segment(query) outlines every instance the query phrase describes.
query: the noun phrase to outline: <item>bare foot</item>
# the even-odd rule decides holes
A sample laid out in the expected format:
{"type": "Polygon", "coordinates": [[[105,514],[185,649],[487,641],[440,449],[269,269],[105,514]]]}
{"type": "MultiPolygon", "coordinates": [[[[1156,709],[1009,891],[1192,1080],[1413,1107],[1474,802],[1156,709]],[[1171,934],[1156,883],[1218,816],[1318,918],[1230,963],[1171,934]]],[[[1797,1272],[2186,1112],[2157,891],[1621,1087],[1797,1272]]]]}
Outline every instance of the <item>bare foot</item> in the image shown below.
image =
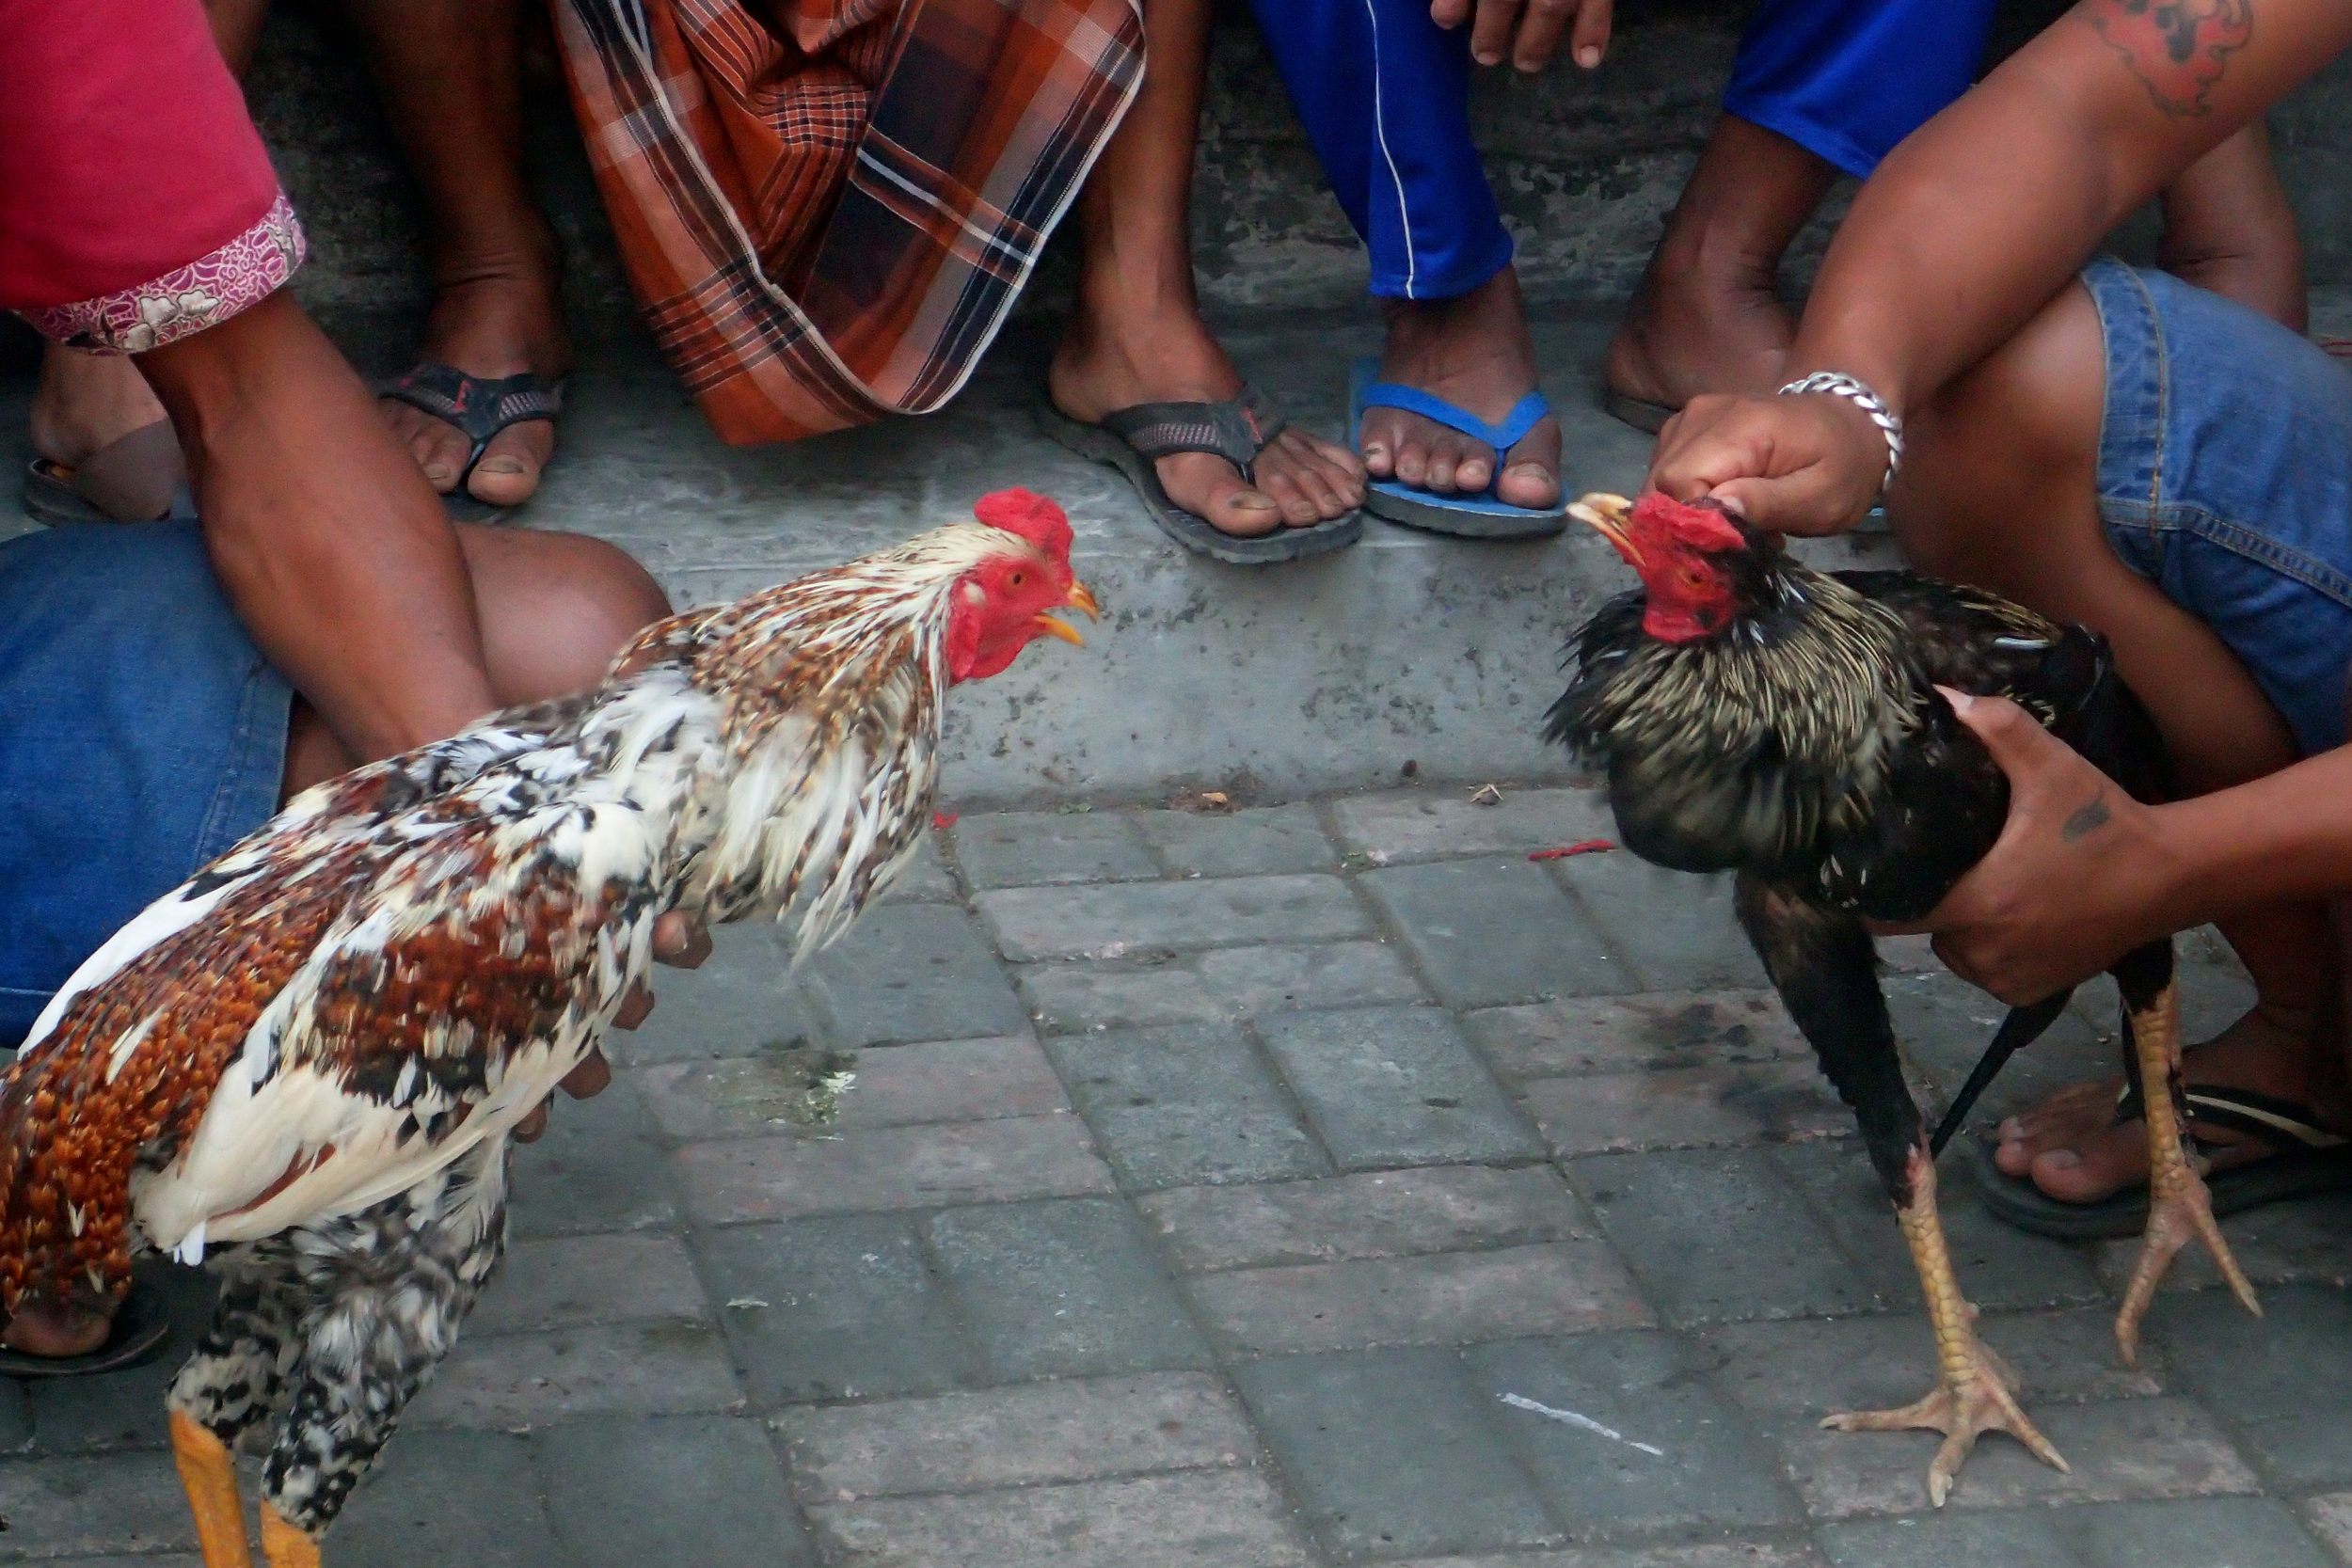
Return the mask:
{"type": "Polygon", "coordinates": [[[62,1303],[28,1292],[0,1336],[0,1345],[29,1354],[59,1358],[90,1354],[106,1342],[116,1304],[78,1300],[62,1303]]]}
{"type": "MultiPolygon", "coordinates": [[[[530,372],[552,377],[569,373],[571,352],[561,311],[557,248],[551,232],[539,221],[535,238],[504,254],[471,260],[448,269],[428,319],[419,359],[450,365],[471,376],[492,379],[530,372]]],[[[492,437],[467,483],[467,491],[479,501],[501,506],[517,504],[532,496],[556,444],[552,420],[519,420],[492,437]]],[[[437,493],[450,494],[466,469],[470,441],[453,426],[420,409],[385,398],[378,405],[437,493]]]]}
{"type": "MultiPolygon", "coordinates": [[[[1537,384],[1535,358],[1516,273],[1508,267],[1470,293],[1448,301],[1384,301],[1389,325],[1380,379],[1422,389],[1496,424],[1537,384]]],[[[1545,417],[1506,454],[1499,482],[1495,474],[1496,453],[1485,443],[1405,410],[1375,407],[1364,412],[1359,439],[1365,467],[1372,475],[1443,494],[1481,494],[1492,486],[1498,499],[1510,505],[1543,509],[1558,501],[1560,434],[1556,418],[1545,417]]]]}
{"type": "MultiPolygon", "coordinates": [[[[2042,1192],[2064,1202],[2089,1203],[2148,1182],[2147,1135],[2139,1120],[2115,1125],[2112,1117],[2123,1080],[2071,1085],[2025,1114],[2006,1118],[2000,1125],[1994,1162],[2005,1174],[2029,1177],[2042,1192]]],[[[2240,1086],[2311,1107],[2332,1131],[2352,1124],[2340,1072],[2328,1066],[2333,1053],[2313,1046],[2307,1020],[2274,1017],[2260,1006],[2185,1055],[2185,1076],[2189,1083],[2240,1086]]],[[[2272,1152],[2269,1144],[2205,1124],[2197,1130],[2210,1143],[2211,1169],[2223,1169],[2272,1152]]]]}
{"type": "Polygon", "coordinates": [[[1604,357],[1603,375],[1607,388],[1624,396],[1676,410],[1701,393],[1768,394],[1779,386],[1795,323],[1773,291],[1777,257],[1713,256],[1704,235],[1690,243],[1668,242],[1654,255],[1604,357]]]}
{"type": "MultiPolygon", "coordinates": [[[[1241,376],[1194,310],[1184,302],[1102,299],[1081,304],[1053,358],[1048,391],[1056,406],[1073,419],[1092,422],[1116,410],[1150,401],[1225,401],[1242,389],[1241,376]]],[[[1158,458],[1154,469],[1170,500],[1231,536],[1254,537],[1338,518],[1361,505],[1364,466],[1343,448],[1290,425],[1263,449],[1253,464],[1254,488],[1227,461],[1211,453],[1190,452],[1158,458]]]]}
{"type": "MultiPolygon", "coordinates": [[[[126,436],[167,419],[166,411],[132,360],[125,356],[93,354],[46,343],[40,372],[28,422],[32,445],[39,455],[66,469],[78,468],[95,453],[126,436]]],[[[119,474],[109,486],[137,516],[126,516],[126,522],[161,515],[169,507],[174,490],[187,476],[173,443],[164,442],[152,455],[151,471],[119,474]]]]}

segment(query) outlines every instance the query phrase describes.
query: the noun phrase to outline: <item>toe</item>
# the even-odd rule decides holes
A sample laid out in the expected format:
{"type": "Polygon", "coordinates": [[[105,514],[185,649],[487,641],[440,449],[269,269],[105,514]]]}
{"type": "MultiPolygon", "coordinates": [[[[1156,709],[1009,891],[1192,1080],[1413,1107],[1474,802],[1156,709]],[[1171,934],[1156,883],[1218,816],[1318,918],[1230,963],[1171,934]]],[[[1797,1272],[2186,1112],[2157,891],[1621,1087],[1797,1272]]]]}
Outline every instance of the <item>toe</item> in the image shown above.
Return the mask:
{"type": "Polygon", "coordinates": [[[1559,434],[1556,420],[1548,419],[1538,422],[1520,442],[1514,446],[1497,486],[1498,498],[1510,504],[1529,508],[1545,508],[1556,504],[1562,492],[1558,472],[1559,434]]]}
{"type": "Polygon", "coordinates": [[[2077,1147],[2047,1149],[2033,1156],[2028,1169],[2032,1180],[2042,1192],[2062,1201],[2082,1203],[2100,1200],[2129,1185],[2147,1180],[2146,1137],[2142,1124],[2135,1122],[2105,1131],[2077,1147]]]}
{"type": "Polygon", "coordinates": [[[493,436],[466,482],[470,495],[490,505],[512,506],[528,499],[535,493],[541,474],[554,449],[555,428],[551,420],[534,420],[513,424],[493,436]]]}
{"type": "Polygon", "coordinates": [[[1261,474],[1261,488],[1273,499],[1286,524],[1295,527],[1309,526],[1320,520],[1321,515],[1315,501],[1307,494],[1295,476],[1290,473],[1261,474]]]}
{"type": "Polygon", "coordinates": [[[1200,516],[1220,531],[1238,537],[1257,537],[1282,526],[1282,514],[1272,497],[1245,483],[1229,462],[1206,453],[1184,453],[1158,460],[1156,467],[1162,485],[1174,504],[1200,516]]]}
{"type": "Polygon", "coordinates": [[[1376,411],[1365,416],[1359,434],[1359,459],[1366,474],[1378,479],[1402,478],[1399,467],[1399,431],[1396,421],[1376,411]]]}
{"type": "Polygon", "coordinates": [[[1424,471],[1423,485],[1432,492],[1450,493],[1456,487],[1458,467],[1463,453],[1460,440],[1449,432],[1435,436],[1429,443],[1429,455],[1424,471]]]}
{"type": "Polygon", "coordinates": [[[453,490],[470,447],[461,433],[452,425],[408,404],[387,399],[378,404],[395,435],[404,442],[433,488],[443,495],[453,490]]]}
{"type": "Polygon", "coordinates": [[[1462,454],[1455,470],[1455,484],[1464,493],[1476,493],[1486,491],[1493,477],[1493,457],[1491,450],[1483,444],[1470,444],[1462,454]]]}
{"type": "Polygon", "coordinates": [[[1331,520],[1343,515],[1360,502],[1349,500],[1335,484],[1330,471],[1318,465],[1299,469],[1296,483],[1314,509],[1317,520],[1331,520]]]}

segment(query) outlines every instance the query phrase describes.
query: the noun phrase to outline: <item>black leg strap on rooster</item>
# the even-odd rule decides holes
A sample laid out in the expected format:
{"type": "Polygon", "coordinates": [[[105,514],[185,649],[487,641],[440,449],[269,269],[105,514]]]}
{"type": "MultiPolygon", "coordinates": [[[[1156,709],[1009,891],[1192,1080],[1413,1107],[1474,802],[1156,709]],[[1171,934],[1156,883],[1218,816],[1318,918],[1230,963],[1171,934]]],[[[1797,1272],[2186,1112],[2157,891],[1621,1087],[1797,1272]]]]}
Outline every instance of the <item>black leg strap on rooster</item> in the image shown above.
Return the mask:
{"type": "Polygon", "coordinates": [[[1972,1107],[2011,1055],[2042,1036],[2070,1001],[2073,993],[2072,987],[2029,1006],[2012,1008],[1932,1134],[1930,1155],[1940,1155],[1950,1139],[1963,1124],[1972,1107]]]}

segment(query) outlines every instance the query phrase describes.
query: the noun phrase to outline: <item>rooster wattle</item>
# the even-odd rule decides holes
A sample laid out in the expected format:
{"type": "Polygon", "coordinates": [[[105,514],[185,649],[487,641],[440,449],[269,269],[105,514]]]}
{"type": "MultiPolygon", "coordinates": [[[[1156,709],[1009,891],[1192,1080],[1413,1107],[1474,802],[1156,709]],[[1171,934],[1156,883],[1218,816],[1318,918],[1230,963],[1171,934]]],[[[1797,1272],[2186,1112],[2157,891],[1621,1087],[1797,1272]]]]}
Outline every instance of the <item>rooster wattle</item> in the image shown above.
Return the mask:
{"type": "MultiPolygon", "coordinates": [[[[2007,1430],[2055,1466],[2065,1464],[2017,1406],[2013,1376],[1978,1338],[1948,1258],[1936,1209],[1933,1152],[1903,1075],[1866,922],[1921,919],[1995,843],[2008,815],[2009,781],[1937,688],[2011,698],[2140,800],[2169,793],[2169,762],[2153,720],[2117,675],[2104,640],[1979,592],[1899,571],[1820,573],[1802,565],[1710,502],[1686,505],[1654,493],[1639,500],[1587,495],[1570,513],[1609,538],[1645,585],[1604,605],[1572,642],[1573,683],[1551,711],[1549,736],[1605,770],[1621,839],[1638,856],[1678,870],[1738,873],[1737,912],[1777,991],[1858,1121],[1867,1149],[1894,1204],[1924,1288],[1938,1350],[1939,1387],[1907,1409],[1831,1417],[1840,1430],[1929,1427],[1947,1434],[1929,1474],[1931,1499],[1940,1506],[1979,1433],[2007,1430]]],[[[2222,1240],[2178,1124],[2179,1020],[2169,941],[2129,952],[2111,970],[2122,995],[2126,1066],[2143,1099],[2151,1150],[2151,1213],[2141,1254],[2116,1324],[2126,1361],[2135,1356],[2137,1325],[2170,1259],[2192,1235],[2202,1238],[2249,1308],[2255,1298],[2222,1240]]],[[[2043,1032],[2070,998],[2063,992],[2009,1014],[1985,1059],[1990,1068],[2043,1032]]],[[[1980,1069],[1957,1110],[1982,1085],[1980,1069]]]]}
{"type": "Polygon", "coordinates": [[[933,810],[942,700],[950,685],[1000,673],[1037,637],[1078,638],[1052,610],[1096,608],[1070,569],[1071,528],[1053,502],[1017,490],[984,498],[973,522],[644,631],[594,692],[488,717],[454,736],[323,784],[123,928],[56,993],[0,1085],[0,1305],[104,1303],[124,1291],[134,1252],[150,1246],[193,1263],[215,1247],[222,1288],[214,1323],[167,1396],[172,1438],[209,1568],[244,1568],[250,1559],[229,1448],[256,1422],[276,1418],[262,1481],[262,1548],[275,1568],[318,1562],[317,1542],[455,1337],[503,1247],[509,1133],[592,1051],[649,964],[655,922],[673,910],[712,921],[790,919],[802,955],[839,935],[913,855],[933,810]]]}

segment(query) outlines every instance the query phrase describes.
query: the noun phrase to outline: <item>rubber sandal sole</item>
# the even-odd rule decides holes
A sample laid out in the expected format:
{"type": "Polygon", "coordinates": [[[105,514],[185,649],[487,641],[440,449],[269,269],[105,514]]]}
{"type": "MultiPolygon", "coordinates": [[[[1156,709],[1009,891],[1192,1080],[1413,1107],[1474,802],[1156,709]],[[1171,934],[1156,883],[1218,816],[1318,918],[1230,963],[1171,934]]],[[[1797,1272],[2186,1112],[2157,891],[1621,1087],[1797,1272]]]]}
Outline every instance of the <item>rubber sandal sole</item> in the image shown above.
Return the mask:
{"type": "Polygon", "coordinates": [[[1154,464],[1108,430],[1073,419],[1042,402],[1037,412],[1042,433],[1076,454],[1119,469],[1137,493],[1156,526],[1174,542],[1195,552],[1235,565],[1266,565],[1300,560],[1339,550],[1356,543],[1362,534],[1361,514],[1354,513],[1307,528],[1285,527],[1257,537],[1233,536],[1217,530],[1206,520],[1175,505],[1159,483],[1154,464]]]}
{"type": "MultiPolygon", "coordinates": [[[[112,515],[75,490],[55,464],[42,457],[28,461],[23,482],[22,503],[26,515],[47,527],[89,526],[139,526],[112,515]]],[[[158,521],[189,520],[197,515],[184,484],[176,491],[169,512],[158,521]]]]}
{"type": "MultiPolygon", "coordinates": [[[[1973,1137],[1964,1141],[1964,1157],[1979,1184],[1986,1211],[2011,1227],[2032,1234],[2071,1241],[2137,1237],[2144,1230],[2150,1210],[2144,1186],[2091,1203],[2072,1203],[2045,1195],[2028,1180],[2000,1171],[1989,1148],[1973,1137]]],[[[2296,1198],[2352,1190],[2352,1145],[2320,1149],[2293,1149],[2206,1175],[2205,1181],[2217,1218],[2296,1198]]]]}
{"type": "Polygon", "coordinates": [[[1643,433],[1657,436],[1666,422],[1681,410],[1675,407],[1629,396],[1605,388],[1602,396],[1602,408],[1613,418],[1643,433]]]}
{"type": "Polygon", "coordinates": [[[174,1326],[161,1292],[143,1283],[135,1285],[114,1317],[108,1339],[99,1349],[85,1355],[70,1357],[45,1357],[0,1348],[0,1376],[23,1379],[49,1379],[93,1376],[134,1369],[156,1359],[165,1347],[174,1326]]]}
{"type": "MultiPolygon", "coordinates": [[[[1486,496],[1441,496],[1391,480],[1368,480],[1364,509],[1383,519],[1424,531],[1455,537],[1498,542],[1549,538],[1564,533],[1567,526],[1565,495],[1554,509],[1519,508],[1486,496]]],[[[1359,453],[1363,393],[1377,375],[1377,360],[1359,361],[1351,371],[1347,445],[1359,453]]]]}

